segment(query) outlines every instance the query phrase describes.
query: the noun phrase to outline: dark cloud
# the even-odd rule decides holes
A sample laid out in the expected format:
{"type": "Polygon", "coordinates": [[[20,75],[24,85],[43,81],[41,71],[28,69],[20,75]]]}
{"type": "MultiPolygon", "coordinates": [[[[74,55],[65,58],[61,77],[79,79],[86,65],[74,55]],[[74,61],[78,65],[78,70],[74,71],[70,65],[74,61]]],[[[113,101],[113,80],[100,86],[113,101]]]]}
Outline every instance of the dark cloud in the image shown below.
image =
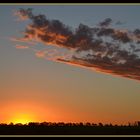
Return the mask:
{"type": "Polygon", "coordinates": [[[15,14],[17,16],[19,16],[19,20],[23,21],[21,20],[28,20],[26,19],[32,18],[33,14],[32,16],[32,8],[30,8],[26,9],[26,10],[21,8],[19,11],[15,11],[14,15],[15,14]]]}
{"type": "Polygon", "coordinates": [[[135,35],[140,35],[140,29],[135,29],[134,32],[135,35]]]}
{"type": "Polygon", "coordinates": [[[110,18],[106,18],[105,20],[99,23],[99,26],[103,27],[107,27],[112,23],[112,19],[110,18]]]}
{"type": "Polygon", "coordinates": [[[110,28],[102,28],[102,30],[101,28],[97,34],[99,37],[102,36],[112,36],[114,33],[115,35],[115,33],[114,29],[110,28]]]}
{"type": "MultiPolygon", "coordinates": [[[[92,68],[98,71],[129,78],[134,79],[140,80],[140,56],[139,52],[140,48],[137,43],[140,42],[140,32],[139,28],[134,31],[129,31],[125,29],[123,30],[110,27],[113,19],[107,18],[102,22],[100,22],[98,27],[90,27],[81,23],[75,30],[68,26],[67,26],[58,20],[52,20],[48,19],[45,15],[40,14],[36,16],[33,14],[31,9],[21,9],[18,11],[18,15],[20,18],[27,17],[32,21],[26,28],[25,33],[24,31],[25,36],[20,40],[26,40],[30,41],[34,40],[38,42],[44,43],[45,45],[49,45],[54,46],[57,48],[67,49],[68,53],[62,57],[59,57],[59,55],[57,52],[57,57],[54,56],[56,61],[62,62],[75,65],[82,66],[89,68],[92,68]]],[[[36,55],[40,57],[46,57],[46,49],[44,53],[41,49],[36,55]]]]}
{"type": "Polygon", "coordinates": [[[114,40],[123,41],[121,42],[125,43],[131,42],[131,37],[130,39],[128,33],[119,31],[117,32],[116,33],[112,35],[112,37],[114,40]]]}

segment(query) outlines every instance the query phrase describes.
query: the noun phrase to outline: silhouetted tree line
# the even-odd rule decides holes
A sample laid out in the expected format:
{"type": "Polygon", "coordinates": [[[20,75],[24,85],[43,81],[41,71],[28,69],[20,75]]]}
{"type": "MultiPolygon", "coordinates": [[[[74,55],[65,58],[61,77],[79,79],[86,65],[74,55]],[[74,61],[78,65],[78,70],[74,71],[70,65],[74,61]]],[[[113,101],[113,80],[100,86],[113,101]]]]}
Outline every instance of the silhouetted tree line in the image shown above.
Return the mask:
{"type": "Polygon", "coordinates": [[[0,135],[25,135],[23,134],[28,135],[140,135],[140,121],[138,121],[133,123],[129,123],[126,125],[119,125],[107,124],[97,123],[99,124],[92,123],[86,122],[88,123],[81,123],[83,122],[77,123],[71,123],[57,122],[59,123],[51,122],[40,122],[42,123],[36,122],[31,122],[27,124],[23,124],[19,123],[15,124],[12,123],[8,124],[0,124],[0,135]]]}
{"type": "Polygon", "coordinates": [[[40,122],[42,123],[38,122],[30,122],[25,124],[19,123],[14,124],[14,123],[11,122],[10,124],[2,123],[0,123],[0,126],[77,126],[82,127],[87,126],[96,127],[94,126],[98,127],[96,126],[103,127],[128,127],[126,126],[136,127],[136,126],[140,127],[140,121],[137,121],[133,123],[129,123],[125,125],[118,125],[116,124],[114,125],[110,123],[110,124],[97,123],[99,124],[87,122],[88,123],[79,122],[81,123],[71,123],[57,122],[59,123],[53,122],[40,122]]]}

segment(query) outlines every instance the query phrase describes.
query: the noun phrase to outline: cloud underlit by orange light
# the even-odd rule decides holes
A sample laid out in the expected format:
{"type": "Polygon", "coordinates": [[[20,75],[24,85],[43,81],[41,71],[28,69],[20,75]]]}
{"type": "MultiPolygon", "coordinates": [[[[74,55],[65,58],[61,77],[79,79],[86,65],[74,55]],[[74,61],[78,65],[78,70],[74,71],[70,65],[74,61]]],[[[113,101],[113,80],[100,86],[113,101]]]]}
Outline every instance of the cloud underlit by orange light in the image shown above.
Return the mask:
{"type": "Polygon", "coordinates": [[[16,48],[19,49],[28,49],[30,47],[21,45],[16,45],[16,48]]]}
{"type": "MultiPolygon", "coordinates": [[[[107,17],[104,21],[100,22],[98,26],[92,27],[87,26],[89,25],[80,24],[74,31],[69,27],[64,24],[58,20],[50,20],[44,15],[37,15],[37,16],[32,13],[32,9],[19,9],[17,12],[17,16],[22,20],[27,18],[31,20],[32,24],[28,24],[24,32],[24,36],[21,40],[31,41],[35,41],[39,43],[42,43],[47,46],[49,45],[53,46],[57,48],[66,49],[70,55],[65,55],[61,56],[61,53],[54,54],[49,60],[55,61],[60,62],[58,61],[64,62],[68,64],[73,64],[78,66],[81,65],[85,67],[90,68],[89,67],[95,70],[109,74],[110,74],[137,80],[140,80],[140,51],[139,47],[140,37],[140,30],[136,28],[133,32],[126,29],[117,29],[111,26],[113,22],[113,20],[107,17]],[[74,50],[72,55],[71,50],[74,50]]],[[[47,56],[51,54],[46,51],[39,50],[36,54],[36,56],[48,59],[47,56]]]]}

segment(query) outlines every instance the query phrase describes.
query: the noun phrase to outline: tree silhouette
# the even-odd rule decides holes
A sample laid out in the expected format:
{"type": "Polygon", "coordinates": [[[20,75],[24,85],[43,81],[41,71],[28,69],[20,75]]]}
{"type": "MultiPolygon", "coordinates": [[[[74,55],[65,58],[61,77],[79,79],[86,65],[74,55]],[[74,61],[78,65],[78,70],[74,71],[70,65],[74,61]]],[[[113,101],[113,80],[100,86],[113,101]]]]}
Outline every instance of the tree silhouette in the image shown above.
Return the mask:
{"type": "Polygon", "coordinates": [[[104,125],[101,123],[99,123],[99,126],[102,127],[104,125]]]}
{"type": "Polygon", "coordinates": [[[108,124],[97,123],[99,124],[92,123],[86,122],[88,123],[79,122],[81,123],[71,123],[73,122],[68,123],[60,122],[57,123],[53,122],[40,122],[42,123],[36,122],[31,122],[27,124],[24,124],[24,125],[20,123],[14,124],[13,123],[7,124],[0,124],[0,135],[8,135],[12,134],[17,135],[15,134],[21,135],[25,135],[23,134],[29,135],[27,134],[34,135],[59,135],[57,134],[64,135],[103,135],[107,134],[108,135],[137,135],[139,134],[140,136],[140,121],[136,121],[135,123],[130,123],[127,125],[114,125],[110,123],[108,124]]]}

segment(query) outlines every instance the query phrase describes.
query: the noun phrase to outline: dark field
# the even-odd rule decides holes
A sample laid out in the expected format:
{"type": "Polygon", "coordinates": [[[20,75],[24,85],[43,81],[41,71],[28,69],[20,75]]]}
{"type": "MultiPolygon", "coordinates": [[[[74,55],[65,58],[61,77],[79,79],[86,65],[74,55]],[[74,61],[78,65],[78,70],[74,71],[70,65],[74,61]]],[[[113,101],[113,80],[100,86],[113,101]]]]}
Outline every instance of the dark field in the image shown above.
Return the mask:
{"type": "Polygon", "coordinates": [[[86,123],[88,124],[78,123],[48,123],[44,122],[46,123],[30,123],[25,125],[19,124],[14,125],[12,124],[6,125],[8,124],[1,124],[0,127],[0,135],[140,135],[140,125],[132,125],[134,126],[128,125],[120,125],[122,126],[114,125],[114,126],[110,124],[111,125],[104,125],[100,123],[97,125],[98,124],[94,124],[86,123]]]}

